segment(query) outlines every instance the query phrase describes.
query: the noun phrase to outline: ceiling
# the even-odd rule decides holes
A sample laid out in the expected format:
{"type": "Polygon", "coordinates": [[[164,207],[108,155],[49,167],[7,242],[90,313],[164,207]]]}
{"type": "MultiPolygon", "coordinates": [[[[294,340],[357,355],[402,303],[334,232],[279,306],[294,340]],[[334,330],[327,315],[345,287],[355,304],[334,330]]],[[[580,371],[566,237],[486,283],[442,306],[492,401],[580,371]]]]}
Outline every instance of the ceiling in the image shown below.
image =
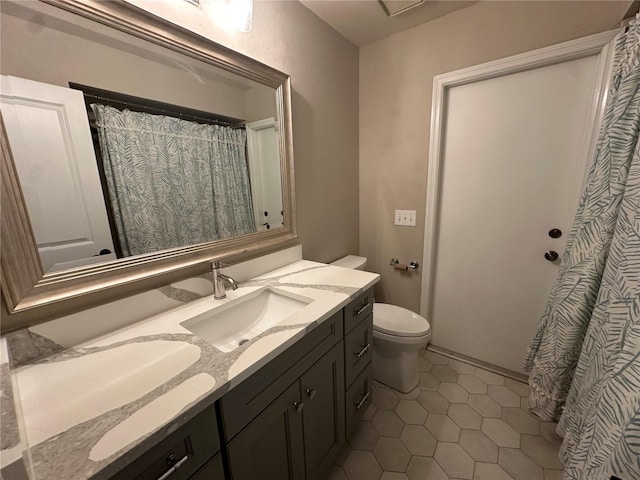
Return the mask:
{"type": "MultiPolygon", "coordinates": [[[[388,16],[380,2],[376,0],[300,0],[306,7],[358,47],[377,41],[387,36],[432,20],[459,9],[472,5],[476,1],[438,0],[428,0],[393,16],[388,16]]],[[[401,0],[384,0],[388,10],[394,11],[394,3],[399,8],[403,5],[414,3],[401,0]]]]}

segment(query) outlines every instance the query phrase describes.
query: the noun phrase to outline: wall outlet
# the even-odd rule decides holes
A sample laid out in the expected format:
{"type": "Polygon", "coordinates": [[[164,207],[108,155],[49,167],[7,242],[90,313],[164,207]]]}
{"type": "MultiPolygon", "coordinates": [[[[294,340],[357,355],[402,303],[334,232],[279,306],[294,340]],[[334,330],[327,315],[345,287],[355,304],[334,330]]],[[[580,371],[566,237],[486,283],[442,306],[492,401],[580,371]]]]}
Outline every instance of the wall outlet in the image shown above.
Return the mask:
{"type": "Polygon", "coordinates": [[[395,210],[394,224],[402,226],[416,226],[416,210],[395,210]]]}

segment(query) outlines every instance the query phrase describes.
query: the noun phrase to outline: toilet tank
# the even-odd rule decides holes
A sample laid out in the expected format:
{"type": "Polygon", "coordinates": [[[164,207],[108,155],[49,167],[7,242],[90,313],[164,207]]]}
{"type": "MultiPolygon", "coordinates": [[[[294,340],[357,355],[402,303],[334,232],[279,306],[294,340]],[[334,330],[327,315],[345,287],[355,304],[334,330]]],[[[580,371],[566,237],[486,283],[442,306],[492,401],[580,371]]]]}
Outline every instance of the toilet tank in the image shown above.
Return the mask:
{"type": "Polygon", "coordinates": [[[359,270],[364,270],[367,262],[367,258],[365,257],[350,255],[348,255],[331,263],[331,265],[347,268],[359,270]]]}

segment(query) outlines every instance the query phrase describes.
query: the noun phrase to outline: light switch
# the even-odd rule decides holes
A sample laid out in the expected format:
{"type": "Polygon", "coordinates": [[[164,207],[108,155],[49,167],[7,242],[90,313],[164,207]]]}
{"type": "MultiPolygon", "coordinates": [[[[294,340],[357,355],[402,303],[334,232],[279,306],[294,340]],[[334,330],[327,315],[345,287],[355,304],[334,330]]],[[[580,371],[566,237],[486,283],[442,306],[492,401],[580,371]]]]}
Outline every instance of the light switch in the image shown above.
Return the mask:
{"type": "Polygon", "coordinates": [[[395,210],[394,224],[401,226],[416,226],[416,210],[395,210]]]}

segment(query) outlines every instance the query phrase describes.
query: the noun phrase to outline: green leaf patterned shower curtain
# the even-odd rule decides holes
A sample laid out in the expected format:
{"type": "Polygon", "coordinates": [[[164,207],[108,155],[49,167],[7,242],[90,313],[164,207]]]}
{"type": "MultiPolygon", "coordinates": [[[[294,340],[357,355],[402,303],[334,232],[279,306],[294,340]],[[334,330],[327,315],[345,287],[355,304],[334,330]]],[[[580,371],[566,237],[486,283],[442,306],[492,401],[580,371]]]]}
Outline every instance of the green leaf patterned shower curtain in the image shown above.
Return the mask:
{"type": "Polygon", "coordinates": [[[245,151],[246,130],[213,125],[201,124],[172,117],[117,109],[93,103],[108,190],[119,240],[125,256],[134,255],[204,242],[254,232],[255,226],[245,151]]]}
{"type": "Polygon", "coordinates": [[[561,413],[558,431],[564,438],[560,455],[565,467],[564,479],[607,479],[614,475],[626,480],[640,480],[640,145],[638,141],[640,126],[640,28],[636,17],[626,33],[621,33],[615,40],[613,75],[594,161],[589,173],[579,207],[569,235],[566,251],[546,309],[525,360],[525,368],[530,374],[531,395],[529,400],[532,411],[545,420],[556,420],[561,413]]]}

